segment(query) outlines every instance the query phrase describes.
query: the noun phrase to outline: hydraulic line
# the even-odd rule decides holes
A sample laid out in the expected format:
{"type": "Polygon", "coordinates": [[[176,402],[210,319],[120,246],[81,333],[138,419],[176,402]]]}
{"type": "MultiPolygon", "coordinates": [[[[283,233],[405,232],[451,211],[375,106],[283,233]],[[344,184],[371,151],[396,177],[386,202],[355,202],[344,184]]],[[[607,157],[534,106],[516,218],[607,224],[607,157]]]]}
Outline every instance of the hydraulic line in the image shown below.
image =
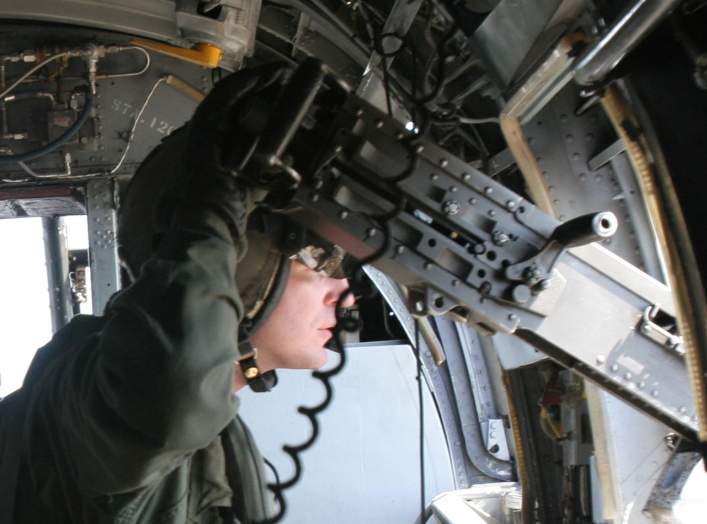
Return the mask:
{"type": "Polygon", "coordinates": [[[107,52],[114,53],[128,51],[138,51],[144,55],[145,61],[143,67],[136,71],[124,73],[106,74],[96,74],[96,80],[98,80],[133,77],[142,75],[150,68],[151,62],[151,58],[149,53],[144,48],[137,45],[133,45],[129,46],[122,46],[114,48],[112,47],[107,48],[107,52]]]}
{"type": "Polygon", "coordinates": [[[51,56],[31,68],[20,77],[1,93],[0,94],[0,99],[2,99],[16,88],[20,84],[24,81],[35,72],[51,62],[60,58],[69,56],[69,52],[62,52],[51,56]]]}

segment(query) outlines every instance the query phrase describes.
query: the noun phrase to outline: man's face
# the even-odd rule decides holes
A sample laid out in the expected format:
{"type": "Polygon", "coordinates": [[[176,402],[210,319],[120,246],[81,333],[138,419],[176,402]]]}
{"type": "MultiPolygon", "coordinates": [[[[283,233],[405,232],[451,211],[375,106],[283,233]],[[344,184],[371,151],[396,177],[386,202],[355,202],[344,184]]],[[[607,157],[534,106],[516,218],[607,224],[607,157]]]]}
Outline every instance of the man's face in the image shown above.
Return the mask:
{"type": "MultiPolygon", "coordinates": [[[[335,311],[337,302],[342,293],[348,288],[348,280],[331,278],[320,272],[315,272],[299,262],[292,262],[287,284],[280,300],[271,314],[251,337],[251,342],[258,351],[257,361],[261,372],[278,368],[303,369],[318,369],[326,363],[327,353],[324,346],[331,337],[336,321],[335,311]]],[[[353,295],[349,295],[343,303],[342,307],[351,307],[354,302],[353,295]]]]}

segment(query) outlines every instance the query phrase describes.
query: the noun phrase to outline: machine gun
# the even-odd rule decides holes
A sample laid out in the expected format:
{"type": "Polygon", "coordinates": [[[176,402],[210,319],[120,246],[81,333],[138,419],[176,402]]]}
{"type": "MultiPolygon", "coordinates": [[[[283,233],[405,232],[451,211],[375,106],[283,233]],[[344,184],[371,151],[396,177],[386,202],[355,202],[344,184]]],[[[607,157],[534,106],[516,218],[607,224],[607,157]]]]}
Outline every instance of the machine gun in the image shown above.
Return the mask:
{"type": "Polygon", "coordinates": [[[680,338],[675,332],[675,313],[670,289],[593,242],[613,235],[619,224],[613,213],[598,212],[561,223],[530,202],[351,93],[340,81],[326,85],[327,70],[315,59],[307,59],[294,73],[272,114],[247,165],[252,177],[285,173],[288,206],[300,209],[293,216],[309,229],[341,247],[362,262],[378,268],[408,290],[409,306],[414,315],[450,315],[486,333],[502,332],[516,335],[549,356],[690,440],[698,441],[697,417],[680,338]]]}

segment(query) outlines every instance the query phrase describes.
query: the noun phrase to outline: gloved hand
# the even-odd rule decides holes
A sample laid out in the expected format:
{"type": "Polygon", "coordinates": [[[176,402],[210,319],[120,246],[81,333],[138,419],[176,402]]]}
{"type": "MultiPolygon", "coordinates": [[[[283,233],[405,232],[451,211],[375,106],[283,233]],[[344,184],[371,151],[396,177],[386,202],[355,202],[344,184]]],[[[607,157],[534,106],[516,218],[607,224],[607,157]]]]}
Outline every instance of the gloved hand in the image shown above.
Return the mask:
{"type": "Polygon", "coordinates": [[[176,229],[200,230],[206,213],[216,213],[227,225],[234,241],[243,237],[248,215],[263,197],[265,192],[246,181],[234,164],[234,158],[253,148],[254,141],[257,137],[252,124],[245,122],[243,117],[253,113],[251,106],[254,100],[278,96],[287,69],[281,63],[236,72],[218,83],[199,106],[188,124],[168,137],[145,159],[128,186],[121,203],[119,238],[121,256],[134,275],[138,274],[141,266],[160,243],[166,232],[176,229]]]}
{"type": "Polygon", "coordinates": [[[276,63],[237,72],[220,81],[200,104],[186,129],[185,161],[186,179],[183,187],[181,212],[185,211],[184,204],[190,209],[205,207],[215,211],[229,224],[233,235],[239,237],[244,234],[248,215],[267,194],[266,188],[257,186],[243,176],[242,171],[254,149],[259,137],[258,133],[264,126],[267,116],[268,103],[272,103],[280,94],[288,71],[285,64],[276,63]]]}
{"type": "Polygon", "coordinates": [[[281,92],[288,70],[286,64],[276,63],[236,72],[218,83],[198,107],[187,129],[186,167],[189,171],[187,187],[187,195],[204,204],[213,206],[230,219],[240,232],[245,217],[231,205],[235,200],[244,203],[243,211],[250,212],[256,203],[265,196],[265,188],[254,187],[253,181],[245,179],[242,172],[255,147],[268,115],[268,104],[272,105],[281,92]],[[223,198],[229,194],[233,198],[223,198]]]}

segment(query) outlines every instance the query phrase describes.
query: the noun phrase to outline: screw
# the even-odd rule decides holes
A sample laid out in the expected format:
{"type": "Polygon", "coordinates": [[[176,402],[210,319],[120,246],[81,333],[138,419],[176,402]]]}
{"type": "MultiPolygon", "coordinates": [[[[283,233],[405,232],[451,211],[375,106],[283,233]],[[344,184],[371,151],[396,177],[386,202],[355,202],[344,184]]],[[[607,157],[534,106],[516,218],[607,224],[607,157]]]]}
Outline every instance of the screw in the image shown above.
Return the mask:
{"type": "Polygon", "coordinates": [[[615,373],[616,372],[617,372],[619,368],[617,364],[613,364],[611,367],[611,371],[615,373]]]}
{"type": "Polygon", "coordinates": [[[518,318],[516,314],[510,313],[512,314],[509,314],[507,318],[508,318],[509,321],[516,321],[518,318]]]}
{"type": "Polygon", "coordinates": [[[383,127],[384,125],[383,121],[381,120],[377,120],[375,124],[375,127],[379,129],[383,127]]]}
{"type": "Polygon", "coordinates": [[[537,266],[533,265],[534,266],[527,267],[523,272],[523,277],[526,282],[532,285],[536,283],[540,280],[542,276],[542,272],[540,270],[537,266]]]}
{"type": "Polygon", "coordinates": [[[515,209],[516,205],[516,204],[514,201],[510,200],[506,202],[506,207],[510,210],[511,210],[515,209]]]}
{"type": "Polygon", "coordinates": [[[375,236],[376,232],[376,229],[372,228],[369,228],[366,232],[367,237],[369,238],[375,236]]]}
{"type": "Polygon", "coordinates": [[[448,163],[448,160],[446,159],[440,159],[440,161],[439,163],[441,167],[447,167],[448,163]]]}
{"type": "Polygon", "coordinates": [[[396,253],[399,255],[401,255],[404,253],[405,249],[406,248],[402,245],[398,245],[396,249],[396,253]]]}
{"type": "Polygon", "coordinates": [[[492,194],[493,190],[494,189],[490,187],[486,187],[484,190],[484,192],[487,196],[488,195],[492,194]]]}
{"type": "Polygon", "coordinates": [[[499,246],[502,246],[509,242],[510,238],[509,237],[505,232],[501,231],[497,231],[492,234],[492,239],[493,243],[499,246]]]}
{"type": "Polygon", "coordinates": [[[465,173],[462,177],[462,180],[466,182],[467,182],[471,179],[471,175],[469,173],[465,173]]]}
{"type": "Polygon", "coordinates": [[[597,355],[595,360],[598,365],[602,365],[604,364],[606,360],[605,356],[601,355],[597,355]]]}
{"type": "Polygon", "coordinates": [[[664,437],[664,441],[669,450],[675,450],[679,442],[679,438],[677,434],[673,433],[670,433],[664,437]]]}
{"type": "Polygon", "coordinates": [[[451,216],[458,214],[461,210],[459,202],[455,200],[449,200],[443,203],[443,211],[446,215],[451,216]]]}
{"type": "Polygon", "coordinates": [[[339,218],[342,219],[342,220],[347,218],[348,214],[348,212],[344,210],[341,210],[339,214],[339,218]]]}
{"type": "Polygon", "coordinates": [[[483,255],[481,254],[485,253],[486,249],[485,245],[482,243],[478,243],[473,246],[473,252],[478,255],[483,255]]]}

